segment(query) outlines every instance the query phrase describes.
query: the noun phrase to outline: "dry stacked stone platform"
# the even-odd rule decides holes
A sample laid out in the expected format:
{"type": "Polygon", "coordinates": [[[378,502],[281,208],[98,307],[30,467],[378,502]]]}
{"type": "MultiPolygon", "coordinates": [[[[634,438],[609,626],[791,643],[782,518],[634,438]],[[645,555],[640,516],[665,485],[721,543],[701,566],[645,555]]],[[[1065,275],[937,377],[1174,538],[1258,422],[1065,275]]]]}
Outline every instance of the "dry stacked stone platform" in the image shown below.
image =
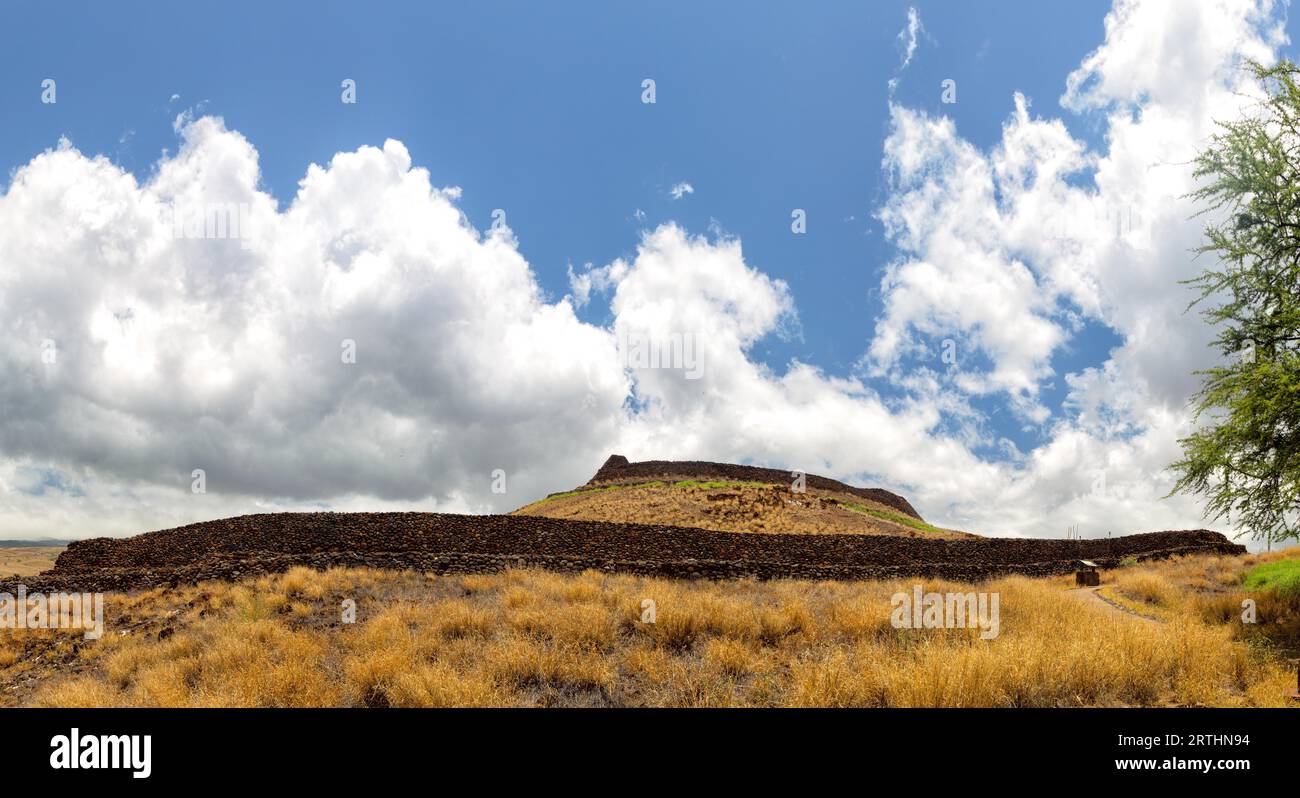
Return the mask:
{"type": "Polygon", "coordinates": [[[432,572],[486,572],[511,567],[538,567],[562,571],[592,569],[677,578],[763,578],[856,579],[911,576],[931,576],[973,581],[1010,573],[1038,576],[1070,572],[1076,559],[1090,559],[1107,568],[1130,556],[1141,560],[1196,553],[1242,554],[1244,548],[1209,530],[1161,532],[1095,540],[988,539],[941,540],[845,534],[816,535],[727,533],[680,527],[554,519],[526,516],[413,513],[285,513],[243,516],[148,533],[125,539],[98,538],[70,543],[51,570],[37,576],[0,583],[0,589],[12,593],[20,581],[30,591],[123,591],[217,579],[236,579],[293,567],[364,566],[432,572]]]}
{"type": "MultiPolygon", "coordinates": [[[[727,481],[753,482],[791,486],[793,479],[791,471],[750,466],[698,461],[652,461],[630,462],[624,457],[616,454],[609,457],[587,485],[592,487],[617,482],[649,481],[670,478],[727,481]]],[[[880,503],[922,521],[919,514],[905,498],[884,489],[855,487],[829,478],[807,474],[805,478],[807,487],[856,495],[880,503]]]]}

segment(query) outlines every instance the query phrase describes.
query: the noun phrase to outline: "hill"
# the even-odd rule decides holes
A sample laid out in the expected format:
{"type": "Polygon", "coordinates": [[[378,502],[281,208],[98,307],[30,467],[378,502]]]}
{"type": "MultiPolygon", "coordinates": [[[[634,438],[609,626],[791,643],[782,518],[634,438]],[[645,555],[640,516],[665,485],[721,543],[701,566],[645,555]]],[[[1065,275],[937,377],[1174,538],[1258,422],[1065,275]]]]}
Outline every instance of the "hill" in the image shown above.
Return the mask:
{"type": "Polygon", "coordinates": [[[855,487],[817,475],[804,475],[802,490],[794,490],[795,475],[781,470],[707,462],[653,461],[633,463],[613,454],[587,484],[571,491],[554,494],[515,511],[515,515],[595,521],[665,524],[726,532],[820,534],[865,534],[952,539],[971,537],[968,533],[936,527],[926,522],[906,499],[883,489],[855,487]]]}

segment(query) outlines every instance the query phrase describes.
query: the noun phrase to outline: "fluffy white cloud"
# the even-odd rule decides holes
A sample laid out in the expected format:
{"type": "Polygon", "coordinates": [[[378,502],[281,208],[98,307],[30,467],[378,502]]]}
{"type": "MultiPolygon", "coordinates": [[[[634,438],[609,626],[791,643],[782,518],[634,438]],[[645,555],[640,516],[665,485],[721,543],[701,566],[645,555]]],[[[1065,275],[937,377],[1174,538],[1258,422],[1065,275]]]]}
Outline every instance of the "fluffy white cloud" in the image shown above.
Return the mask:
{"type": "Polygon", "coordinates": [[[546,303],[507,229],[482,236],[464,222],[452,191],[437,190],[398,141],[337,155],[327,167],[311,167],[294,202],[281,213],[259,188],[257,154],[249,142],[211,117],[183,126],[184,144],[144,186],[102,158],[88,158],[64,143],[19,169],[0,203],[0,313],[6,345],[0,353],[0,446],[4,459],[0,520],[9,530],[46,532],[139,531],[139,523],[211,513],[214,506],[238,508],[269,502],[345,504],[363,498],[480,510],[505,500],[490,493],[492,470],[505,469],[511,497],[582,479],[615,438],[626,387],[609,332],[577,321],[568,302],[546,303]],[[65,499],[60,519],[48,500],[9,482],[21,467],[61,468],[84,495],[65,499]],[[237,208],[238,236],[202,228],[203,213],[237,208]],[[197,499],[188,493],[194,468],[206,471],[209,495],[197,499]],[[197,229],[174,232],[174,211],[197,229]]]}
{"type": "MultiPolygon", "coordinates": [[[[960,388],[969,392],[1006,391],[1033,420],[1044,421],[1048,411],[1035,402],[1039,381],[1051,374],[1047,359],[1067,335],[1051,318],[1054,301],[1028,263],[1008,244],[1010,220],[1004,216],[998,193],[1010,182],[1004,172],[1017,169],[1007,158],[989,159],[957,136],[953,122],[945,118],[931,118],[894,106],[892,131],[885,144],[885,158],[895,191],[879,216],[905,258],[888,269],[881,286],[888,299],[869,351],[876,374],[896,370],[903,353],[925,348],[918,336],[953,340],[964,335],[963,345],[982,350],[993,360],[994,368],[982,375],[964,371],[960,388]]],[[[1047,157],[1070,161],[1052,149],[1047,137],[1035,136],[1032,145],[1041,145],[1047,157]]],[[[1018,99],[1020,114],[1025,112],[1023,101],[1018,99]]],[[[1007,133],[1015,136],[1015,121],[1007,133]]]]}
{"type": "MultiPolygon", "coordinates": [[[[1106,125],[1105,151],[1091,151],[1056,119],[1037,118],[1019,95],[998,146],[986,154],[959,138],[950,120],[896,107],[884,161],[896,189],[879,215],[902,255],[883,277],[886,311],[879,321],[866,363],[877,373],[893,374],[908,353],[931,351],[936,337],[956,342],[959,366],[940,377],[956,393],[1000,392],[1030,422],[1049,425],[1047,443],[1033,450],[1003,484],[990,487],[1001,517],[1017,532],[1028,533],[1047,518],[1092,529],[1195,524],[1196,504],[1184,497],[1162,501],[1171,483],[1163,468],[1178,455],[1176,439],[1188,431],[1187,400],[1197,386],[1193,371],[1212,362],[1208,332],[1198,315],[1184,312],[1191,295],[1177,284],[1201,267],[1190,260],[1205,221],[1185,197],[1194,186],[1189,162],[1219,120],[1237,115],[1257,90],[1241,67],[1244,58],[1268,61],[1285,37],[1272,1],[1192,3],[1119,1],[1106,20],[1106,41],[1070,75],[1062,104],[1070,110],[1100,114],[1106,125]],[[1084,321],[1106,325],[1124,341],[1105,362],[1076,374],[1056,375],[1049,361],[1084,321]],[[1063,377],[1069,389],[1066,413],[1050,419],[1037,398],[1046,379],[1063,377]]],[[[953,513],[992,524],[990,513],[973,510],[970,497],[956,497],[953,513]]]]}
{"type": "Polygon", "coordinates": [[[63,142],[17,171],[0,205],[0,524],[7,536],[121,534],[207,517],[272,508],[505,510],[584,480],[610,451],[632,457],[751,461],[877,483],[905,492],[931,520],[988,534],[1057,536],[1071,523],[1093,534],[1199,525],[1199,505],[1185,496],[1162,502],[1198,367],[1208,362],[1207,334],[1179,286],[1200,231],[1183,196],[1192,185],[1187,161],[1218,119],[1236,112],[1250,88],[1235,66],[1243,55],[1266,59],[1283,37],[1271,2],[1121,3],[1107,18],[1105,42],[1068,78],[1063,105],[1102,118],[1106,145],[1095,151],[1013,96],[1000,144],[985,153],[962,138],[950,120],[894,105],[883,159],[892,189],[879,214],[899,256],[882,274],[885,306],[857,373],[838,377],[797,361],[773,372],[750,353],[757,341],[798,328],[789,287],[746,264],[739,240],[695,237],[672,223],[644,233],[634,257],[570,274],[573,296],[548,303],[508,228],[477,232],[458,209],[459,190],[435,188],[398,141],[343,154],[309,170],[291,204],[281,210],[260,188],[257,152],[216,118],[179,119],[183,145],[146,183],[63,142]],[[1109,358],[1075,374],[1055,374],[1052,359],[1086,323],[1108,326],[1122,341],[1109,358]],[[1025,453],[989,435],[973,400],[1003,401],[1046,441],[1025,453]],[[202,212],[234,208],[234,238],[205,238],[202,212]],[[580,321],[573,309],[606,297],[613,320],[605,328],[580,321]],[[1041,395],[1052,378],[1069,386],[1065,411],[1052,415],[1041,395]],[[190,494],[191,472],[206,470],[208,494],[190,494]],[[507,494],[492,494],[492,470],[507,473],[507,494]],[[954,368],[937,356],[947,340],[958,357],[954,368]],[[647,351],[672,368],[646,368],[647,351]]]}
{"type": "Polygon", "coordinates": [[[1104,107],[1116,102],[1130,106],[1181,109],[1193,117],[1223,102],[1222,88],[1241,81],[1240,59],[1271,61],[1276,48],[1286,41],[1275,0],[1207,0],[1193,4],[1172,0],[1118,0],[1105,20],[1106,41],[1069,76],[1062,104],[1073,110],[1104,107]]]}

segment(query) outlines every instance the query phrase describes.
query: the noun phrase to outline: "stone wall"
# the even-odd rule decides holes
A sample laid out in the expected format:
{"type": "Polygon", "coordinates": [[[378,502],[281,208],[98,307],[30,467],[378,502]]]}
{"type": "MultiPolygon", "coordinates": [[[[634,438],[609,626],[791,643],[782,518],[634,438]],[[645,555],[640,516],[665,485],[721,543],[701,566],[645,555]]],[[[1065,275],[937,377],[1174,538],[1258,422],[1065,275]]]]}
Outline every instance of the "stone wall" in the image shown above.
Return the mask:
{"type": "Polygon", "coordinates": [[[286,513],[242,516],[118,539],[99,538],[73,542],[59,557],[54,568],[38,576],[0,584],[9,593],[21,581],[30,590],[109,591],[138,589],[215,579],[234,579],[293,567],[364,566],[437,572],[487,572],[515,566],[571,571],[593,569],[678,578],[764,578],[855,579],[927,576],[973,581],[1010,573],[1038,576],[1071,572],[1077,559],[1090,559],[1107,568],[1127,557],[1147,559],[1194,553],[1242,554],[1244,548],[1209,530],[1161,532],[1095,540],[975,539],[949,540],[843,534],[814,535],[729,533],[677,527],[496,515],[478,516],[424,513],[286,513]]]}

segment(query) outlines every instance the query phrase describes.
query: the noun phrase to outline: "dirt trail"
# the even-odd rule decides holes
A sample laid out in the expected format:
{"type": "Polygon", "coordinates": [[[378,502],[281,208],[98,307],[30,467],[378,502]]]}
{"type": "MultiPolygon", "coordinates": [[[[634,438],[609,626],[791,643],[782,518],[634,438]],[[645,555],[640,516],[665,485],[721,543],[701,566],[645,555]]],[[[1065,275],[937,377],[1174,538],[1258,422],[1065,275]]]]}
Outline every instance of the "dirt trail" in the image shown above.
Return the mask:
{"type": "Polygon", "coordinates": [[[1066,593],[1086,603],[1096,606],[1100,606],[1111,612],[1139,620],[1148,623],[1163,623],[1160,619],[1137,612],[1113,601],[1100,594],[1101,586],[1095,587],[1084,587],[1070,588],[1066,593]]]}

